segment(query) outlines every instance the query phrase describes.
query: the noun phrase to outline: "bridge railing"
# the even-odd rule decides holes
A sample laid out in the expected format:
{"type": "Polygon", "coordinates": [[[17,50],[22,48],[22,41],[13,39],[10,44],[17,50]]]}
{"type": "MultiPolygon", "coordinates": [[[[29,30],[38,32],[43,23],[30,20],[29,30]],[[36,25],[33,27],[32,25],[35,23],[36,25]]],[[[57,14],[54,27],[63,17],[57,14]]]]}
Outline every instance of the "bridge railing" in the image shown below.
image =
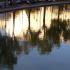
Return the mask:
{"type": "Polygon", "coordinates": [[[8,1],[4,0],[6,1],[0,2],[0,8],[5,8],[15,6],[27,4],[34,4],[47,3],[47,4],[51,3],[64,2],[70,2],[70,0],[59,0],[61,1],[57,0],[6,0],[8,1]]]}

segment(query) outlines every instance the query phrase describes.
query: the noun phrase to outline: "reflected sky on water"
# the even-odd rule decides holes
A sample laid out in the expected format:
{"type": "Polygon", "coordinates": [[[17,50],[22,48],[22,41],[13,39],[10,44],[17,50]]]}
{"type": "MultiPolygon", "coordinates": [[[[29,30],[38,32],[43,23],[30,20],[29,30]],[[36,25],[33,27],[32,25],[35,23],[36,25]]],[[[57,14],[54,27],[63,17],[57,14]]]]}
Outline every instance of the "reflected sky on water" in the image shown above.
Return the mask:
{"type": "Polygon", "coordinates": [[[43,23],[43,13],[44,8],[33,9],[31,10],[30,19],[30,29],[27,28],[29,27],[28,20],[28,10],[18,11],[15,14],[15,19],[14,34],[15,34],[14,38],[11,37],[13,32],[13,23],[12,14],[14,13],[0,14],[1,18],[0,23],[0,32],[1,30],[0,37],[0,70],[70,70],[70,60],[69,62],[70,56],[70,25],[70,19],[69,15],[70,15],[69,5],[67,6],[63,5],[65,6],[55,7],[46,7],[45,18],[45,23],[43,23]],[[7,35],[4,35],[5,34],[7,35]]]}
{"type": "Polygon", "coordinates": [[[49,70],[56,70],[54,69],[60,70],[58,69],[63,70],[69,69],[68,70],[70,69],[70,65],[69,67],[70,63],[69,61],[70,57],[69,54],[70,50],[70,46],[64,43],[61,43],[61,48],[57,49],[58,48],[54,48],[52,52],[51,51],[50,55],[44,54],[43,55],[38,53],[40,52],[37,51],[37,48],[33,48],[33,50],[29,53],[31,54],[27,55],[20,54],[18,58],[18,62],[15,68],[15,70],[19,70],[21,67],[21,70],[26,69],[24,70],[29,70],[27,69],[32,70],[40,70],[38,69],[43,70],[44,68],[44,70],[48,69],[49,70]],[[17,66],[18,66],[18,67],[17,68],[17,66]]]}

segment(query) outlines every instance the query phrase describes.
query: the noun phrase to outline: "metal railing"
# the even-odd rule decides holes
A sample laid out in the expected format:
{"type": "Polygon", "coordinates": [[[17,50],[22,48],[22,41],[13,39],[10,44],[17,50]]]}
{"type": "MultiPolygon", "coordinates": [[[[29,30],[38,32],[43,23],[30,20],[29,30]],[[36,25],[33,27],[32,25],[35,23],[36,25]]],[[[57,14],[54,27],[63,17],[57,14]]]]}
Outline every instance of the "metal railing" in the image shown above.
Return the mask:
{"type": "Polygon", "coordinates": [[[28,4],[24,5],[25,4],[20,4],[20,5],[16,3],[16,4],[11,6],[7,3],[6,7],[4,4],[4,8],[0,8],[0,13],[5,12],[7,12],[17,10],[26,9],[38,7],[51,6],[55,5],[59,5],[70,4],[70,1],[63,1],[61,2],[41,2],[28,4]]]}

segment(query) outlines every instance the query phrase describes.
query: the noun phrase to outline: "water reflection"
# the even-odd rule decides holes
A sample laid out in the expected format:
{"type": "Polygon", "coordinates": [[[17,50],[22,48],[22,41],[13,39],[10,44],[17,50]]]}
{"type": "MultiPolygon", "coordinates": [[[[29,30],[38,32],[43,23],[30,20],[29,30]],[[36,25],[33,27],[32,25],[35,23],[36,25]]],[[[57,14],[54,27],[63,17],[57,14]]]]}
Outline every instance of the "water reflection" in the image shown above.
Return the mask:
{"type": "Polygon", "coordinates": [[[69,40],[70,40],[70,29],[67,27],[69,26],[65,20],[58,19],[54,19],[54,21],[53,19],[51,25],[49,29],[46,27],[44,35],[45,37],[42,38],[44,39],[39,38],[40,33],[41,35],[41,30],[40,30],[36,32],[30,29],[30,31],[28,28],[26,35],[25,36],[25,40],[19,40],[18,38],[14,37],[14,38],[7,36],[2,36],[0,33],[0,61],[1,67],[2,67],[6,68],[4,66],[8,67],[9,70],[12,69],[13,70],[14,69],[14,65],[17,64],[17,55],[21,54],[23,51],[23,54],[25,54],[29,55],[30,51],[31,53],[32,48],[35,48],[36,47],[38,51],[38,53],[43,55],[44,54],[50,54],[53,50],[54,47],[60,47],[61,42],[63,42],[69,40]]]}
{"type": "Polygon", "coordinates": [[[54,43],[59,43],[60,39],[60,36],[64,34],[64,33],[67,29],[67,22],[66,21],[58,20],[52,20],[52,23],[50,29],[48,31],[48,35],[52,40],[53,38],[54,43]]]}
{"type": "Polygon", "coordinates": [[[17,63],[17,59],[16,52],[15,53],[16,48],[18,48],[17,44],[18,45],[17,39],[15,37],[14,40],[10,37],[6,36],[2,36],[0,33],[0,67],[3,68],[1,67],[5,68],[3,67],[8,67],[9,70],[13,70],[13,65],[17,63]]]}
{"type": "Polygon", "coordinates": [[[45,38],[44,36],[43,39],[40,39],[39,36],[41,34],[41,30],[40,30],[36,32],[32,30],[29,30],[29,35],[27,31],[27,35],[26,38],[29,38],[26,40],[30,40],[28,41],[30,42],[32,46],[38,45],[38,47],[37,47],[40,52],[42,53],[51,52],[53,47],[54,47],[55,44],[57,46],[55,47],[60,47],[61,42],[68,40],[70,37],[70,29],[68,29],[68,25],[69,26],[65,20],[57,19],[53,19],[49,29],[48,30],[46,26],[46,29],[44,31],[45,33],[44,34],[45,38]]]}
{"type": "MultiPolygon", "coordinates": [[[[64,44],[69,41],[70,41],[70,21],[69,12],[70,12],[69,10],[65,10],[66,6],[53,7],[51,6],[52,7],[47,7],[36,9],[31,9],[28,11],[27,9],[25,12],[25,10],[14,12],[16,13],[15,16],[16,14],[14,21],[15,19],[14,24],[14,32],[15,34],[13,38],[9,36],[11,35],[8,34],[10,31],[12,36],[13,23],[11,17],[12,15],[8,17],[3,14],[4,16],[1,18],[0,18],[2,22],[1,23],[5,22],[4,23],[4,25],[0,24],[2,25],[1,29],[3,29],[5,26],[6,25],[6,29],[4,29],[6,35],[2,35],[4,34],[0,33],[0,67],[3,68],[8,68],[10,70],[15,70],[14,67],[14,66],[18,64],[18,59],[21,54],[24,54],[21,56],[25,58],[25,55],[30,55],[32,50],[36,48],[36,49],[38,53],[38,55],[46,55],[46,54],[50,55],[53,51],[54,48],[61,48],[61,43],[65,43],[64,44]],[[22,37],[21,38],[17,37],[15,37],[19,32],[20,36],[22,33],[22,37]],[[3,19],[4,18],[7,17],[7,21],[4,22],[3,19]],[[11,30],[8,29],[10,28],[11,30]],[[7,24],[5,24],[6,22],[7,24]],[[20,27],[19,25],[20,23],[20,27]],[[10,27],[11,25],[11,29],[10,27]],[[7,32],[6,30],[7,28],[7,32]],[[47,14],[48,13],[50,14],[47,14]]],[[[35,56],[34,53],[33,54],[32,52],[33,56],[35,56]]],[[[35,52],[37,52],[35,51],[33,51],[35,52]]],[[[20,64],[22,64],[21,62],[20,64]]]]}

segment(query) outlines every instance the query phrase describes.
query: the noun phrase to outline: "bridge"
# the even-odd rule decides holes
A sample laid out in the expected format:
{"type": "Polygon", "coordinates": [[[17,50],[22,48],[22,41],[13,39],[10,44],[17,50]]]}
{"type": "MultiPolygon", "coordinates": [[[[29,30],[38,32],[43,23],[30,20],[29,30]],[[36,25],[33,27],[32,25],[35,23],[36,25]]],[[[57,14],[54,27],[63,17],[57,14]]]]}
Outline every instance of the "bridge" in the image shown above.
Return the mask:
{"type": "Polygon", "coordinates": [[[41,2],[30,4],[17,4],[14,6],[7,5],[9,6],[2,8],[0,8],[0,13],[9,12],[19,10],[25,9],[29,9],[39,7],[49,6],[60,5],[70,4],[70,1],[63,1],[59,2],[41,2]]]}

